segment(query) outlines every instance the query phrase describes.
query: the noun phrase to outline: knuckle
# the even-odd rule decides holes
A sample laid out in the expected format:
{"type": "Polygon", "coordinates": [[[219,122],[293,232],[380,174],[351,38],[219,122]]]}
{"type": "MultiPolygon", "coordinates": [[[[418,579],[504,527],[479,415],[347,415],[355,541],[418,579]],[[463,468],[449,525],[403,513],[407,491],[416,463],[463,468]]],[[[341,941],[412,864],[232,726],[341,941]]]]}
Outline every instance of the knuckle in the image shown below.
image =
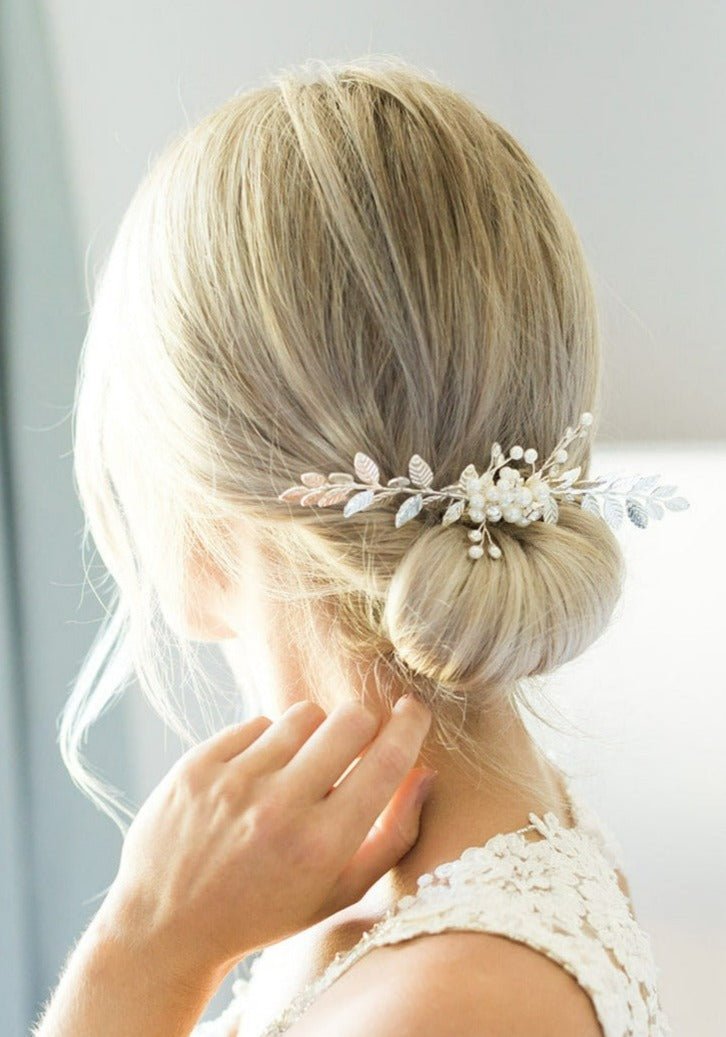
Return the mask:
{"type": "Polygon", "coordinates": [[[255,839],[265,842],[269,842],[277,830],[278,822],[276,811],[267,803],[255,803],[247,808],[245,819],[255,839]]]}
{"type": "Polygon", "coordinates": [[[294,717],[299,716],[303,718],[312,718],[310,719],[323,718],[326,716],[324,709],[317,703],[312,700],[306,699],[293,703],[286,712],[294,717]]]}
{"type": "Polygon", "coordinates": [[[184,758],[178,762],[173,771],[173,783],[176,788],[191,797],[197,797],[206,785],[206,772],[201,759],[195,755],[188,758],[184,758]]]}
{"type": "Polygon", "coordinates": [[[264,790],[258,793],[251,789],[251,794],[259,796],[246,808],[246,818],[256,837],[268,842],[289,823],[289,807],[279,792],[268,783],[264,790]]]}
{"type": "Polygon", "coordinates": [[[401,743],[389,740],[381,743],[376,750],[376,761],[379,769],[387,779],[395,780],[403,776],[411,766],[408,752],[401,743]]]}

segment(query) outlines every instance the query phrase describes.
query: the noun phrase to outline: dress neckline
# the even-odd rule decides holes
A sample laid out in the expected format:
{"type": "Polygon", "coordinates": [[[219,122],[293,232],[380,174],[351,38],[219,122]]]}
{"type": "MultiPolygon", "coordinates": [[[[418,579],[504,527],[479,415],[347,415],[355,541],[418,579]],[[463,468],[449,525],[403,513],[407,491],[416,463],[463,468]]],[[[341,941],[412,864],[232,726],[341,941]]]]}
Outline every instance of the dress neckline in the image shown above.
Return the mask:
{"type": "MultiPolygon", "coordinates": [[[[494,834],[483,843],[467,846],[456,858],[442,862],[430,872],[424,872],[416,878],[417,891],[399,898],[348,950],[338,952],[319,973],[305,984],[293,997],[287,1006],[267,1024],[259,1037],[275,1037],[285,1031],[279,1027],[287,1024],[299,1009],[304,1008],[342,972],[360,956],[375,937],[399,910],[409,908],[419,900],[425,887],[435,881],[454,872],[473,856],[479,857],[510,844],[529,831],[538,830],[545,840],[555,831],[573,833],[588,829],[578,796],[575,793],[566,774],[560,772],[562,789],[572,824],[566,824],[556,811],[546,811],[541,815],[533,811],[528,813],[529,823],[515,830],[494,834]]],[[[241,991],[251,982],[263,954],[253,960],[248,979],[236,981],[232,989],[241,991]]]]}

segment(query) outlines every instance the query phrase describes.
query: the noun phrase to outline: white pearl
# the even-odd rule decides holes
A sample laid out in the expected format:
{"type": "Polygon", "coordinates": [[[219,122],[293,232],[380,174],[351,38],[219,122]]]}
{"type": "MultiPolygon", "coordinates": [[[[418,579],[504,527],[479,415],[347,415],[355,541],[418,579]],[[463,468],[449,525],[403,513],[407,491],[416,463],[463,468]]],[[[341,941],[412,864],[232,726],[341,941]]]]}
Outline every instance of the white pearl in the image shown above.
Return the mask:
{"type": "Polygon", "coordinates": [[[469,530],[468,536],[471,541],[478,542],[482,540],[483,535],[480,530],[469,530]]]}
{"type": "Polygon", "coordinates": [[[508,466],[503,466],[499,471],[499,480],[506,482],[516,480],[518,474],[516,470],[508,466]]]}
{"type": "Polygon", "coordinates": [[[518,498],[521,503],[525,505],[529,504],[532,501],[533,497],[531,490],[527,487],[523,487],[518,494],[518,498]]]}
{"type": "Polygon", "coordinates": [[[484,496],[478,493],[474,493],[469,497],[469,501],[470,507],[477,508],[483,507],[485,503],[484,496]]]}
{"type": "Polygon", "coordinates": [[[468,555],[473,559],[477,559],[483,556],[484,550],[480,545],[472,545],[468,550],[468,555]]]}
{"type": "Polygon", "coordinates": [[[501,550],[496,544],[491,544],[488,548],[488,554],[493,558],[500,558],[502,554],[501,550]]]}
{"type": "Polygon", "coordinates": [[[566,462],[568,458],[568,452],[564,449],[559,449],[555,455],[555,460],[560,463],[566,462]]]}
{"type": "Polygon", "coordinates": [[[521,459],[524,453],[523,448],[519,445],[513,445],[510,451],[510,456],[514,459],[521,459]]]}
{"type": "Polygon", "coordinates": [[[589,412],[584,412],[581,416],[580,423],[586,426],[590,426],[593,422],[593,415],[589,412]]]}
{"type": "Polygon", "coordinates": [[[499,501],[500,496],[500,492],[498,486],[490,486],[487,490],[485,494],[485,499],[492,502],[499,501]]]}
{"type": "Polygon", "coordinates": [[[503,516],[506,522],[516,522],[522,517],[522,513],[521,509],[515,506],[514,506],[503,509],[503,516]]]}
{"type": "Polygon", "coordinates": [[[533,463],[537,459],[538,455],[537,450],[530,448],[525,451],[524,456],[524,460],[528,463],[533,463]]]}
{"type": "Polygon", "coordinates": [[[502,510],[498,507],[492,506],[487,509],[486,515],[488,519],[493,522],[499,521],[502,517],[502,510]]]}
{"type": "Polygon", "coordinates": [[[476,523],[484,522],[485,517],[484,512],[480,509],[469,509],[469,516],[472,521],[476,523]]]}

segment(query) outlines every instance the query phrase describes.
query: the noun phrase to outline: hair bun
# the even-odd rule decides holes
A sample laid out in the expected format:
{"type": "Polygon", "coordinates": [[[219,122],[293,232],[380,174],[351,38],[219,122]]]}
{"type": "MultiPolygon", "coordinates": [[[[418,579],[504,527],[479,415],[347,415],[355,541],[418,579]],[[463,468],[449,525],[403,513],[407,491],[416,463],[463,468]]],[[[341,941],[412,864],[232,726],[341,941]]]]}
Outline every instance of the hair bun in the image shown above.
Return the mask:
{"type": "Polygon", "coordinates": [[[484,557],[474,566],[462,548],[462,527],[434,525],[419,531],[390,580],[382,621],[384,630],[401,660],[414,671],[453,690],[464,692],[511,685],[519,679],[544,674],[576,657],[602,634],[620,596],[624,578],[624,558],[617,538],[602,519],[572,503],[562,505],[557,524],[534,523],[526,527],[495,527],[492,533],[503,555],[496,561],[484,557]]]}

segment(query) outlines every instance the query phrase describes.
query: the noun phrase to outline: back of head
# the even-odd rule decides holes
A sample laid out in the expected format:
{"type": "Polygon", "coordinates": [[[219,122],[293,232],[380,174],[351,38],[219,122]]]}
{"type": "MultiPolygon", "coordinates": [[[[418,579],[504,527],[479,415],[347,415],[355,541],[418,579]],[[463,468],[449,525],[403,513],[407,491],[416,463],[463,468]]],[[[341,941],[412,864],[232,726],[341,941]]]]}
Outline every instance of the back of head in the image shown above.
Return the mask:
{"type": "MultiPolygon", "coordinates": [[[[198,546],[229,579],[244,578],[229,530],[236,516],[249,517],[269,565],[270,593],[289,602],[291,637],[312,638],[322,609],[333,619],[327,650],[409,680],[443,718],[454,704],[474,715],[484,706],[513,699],[525,679],[551,671],[583,651],[605,629],[621,590],[623,556],[606,522],[573,504],[562,503],[558,524],[498,525],[492,532],[503,557],[469,560],[462,524],[446,526],[426,512],[398,529],[385,508],[343,518],[339,509],[298,508],[275,498],[304,471],[347,471],[356,451],[365,451],[390,475],[403,473],[413,452],[426,457],[441,484],[455,481],[466,464],[488,459],[491,442],[524,444],[546,455],[581,412],[599,410],[600,358],[596,304],[582,249],[570,220],[541,172],[513,136],[465,97],[400,61],[369,61],[284,71],[272,85],[235,96],[171,143],[151,168],[129,208],[101,279],[86,343],[77,411],[76,476],[95,539],[129,601],[140,602],[145,577],[159,594],[169,616],[191,614],[187,559],[198,546]],[[123,507],[132,532],[124,528],[113,488],[128,487],[123,507]]],[[[577,439],[570,457],[587,478],[590,443],[577,439]]]]}

